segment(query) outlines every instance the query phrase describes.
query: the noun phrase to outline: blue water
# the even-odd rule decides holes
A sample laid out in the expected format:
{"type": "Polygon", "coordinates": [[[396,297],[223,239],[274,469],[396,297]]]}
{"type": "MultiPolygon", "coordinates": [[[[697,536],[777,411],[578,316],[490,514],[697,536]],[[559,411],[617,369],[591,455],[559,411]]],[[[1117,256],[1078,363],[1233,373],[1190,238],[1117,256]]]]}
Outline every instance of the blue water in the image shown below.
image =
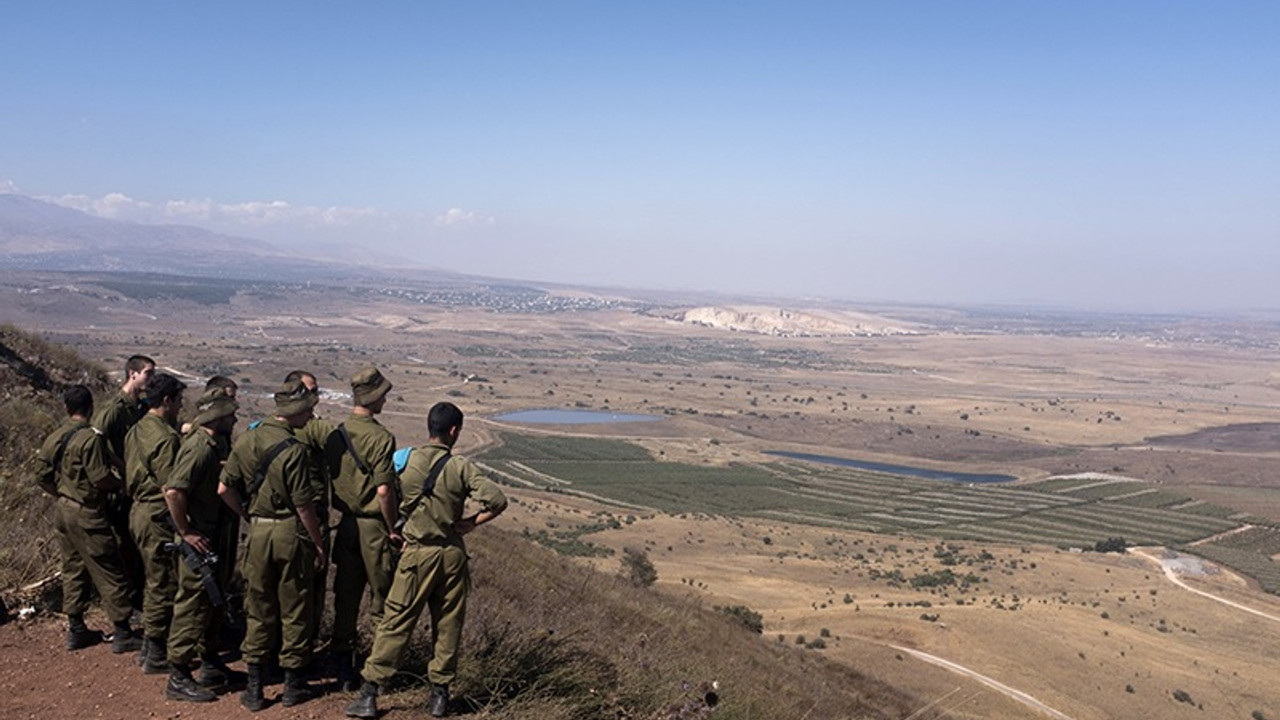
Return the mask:
{"type": "Polygon", "coordinates": [[[591,424],[629,422],[647,422],[661,420],[663,416],[644,414],[631,414],[600,411],[548,409],[535,409],[518,411],[495,416],[495,420],[534,424],[591,424]]]}
{"type": "Polygon", "coordinates": [[[800,460],[837,465],[893,474],[958,483],[1002,483],[1016,481],[1018,477],[1007,475],[951,472],[858,460],[829,456],[781,451],[766,451],[765,454],[800,460]]]}

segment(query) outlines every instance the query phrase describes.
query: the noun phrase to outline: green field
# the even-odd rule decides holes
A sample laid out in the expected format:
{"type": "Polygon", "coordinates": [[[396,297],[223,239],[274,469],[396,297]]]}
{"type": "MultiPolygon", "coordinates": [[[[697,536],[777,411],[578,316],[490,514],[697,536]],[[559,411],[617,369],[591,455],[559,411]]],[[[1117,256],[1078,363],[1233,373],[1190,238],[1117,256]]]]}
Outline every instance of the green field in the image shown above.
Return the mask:
{"type": "Polygon", "coordinates": [[[627,508],[646,508],[672,514],[699,513],[758,518],[880,533],[1089,548],[1099,541],[1122,536],[1129,544],[1176,546],[1224,563],[1259,580],[1272,592],[1280,591],[1280,570],[1269,557],[1280,550],[1280,530],[1263,527],[1231,535],[1220,542],[1186,548],[1187,544],[1250,525],[1267,525],[1266,521],[1139,482],[1103,479],[1059,478],[1027,485],[964,485],[791,460],[735,464],[719,467],[655,461],[643,448],[621,440],[531,436],[506,433],[501,444],[478,457],[497,477],[530,487],[603,499],[627,508]]]}

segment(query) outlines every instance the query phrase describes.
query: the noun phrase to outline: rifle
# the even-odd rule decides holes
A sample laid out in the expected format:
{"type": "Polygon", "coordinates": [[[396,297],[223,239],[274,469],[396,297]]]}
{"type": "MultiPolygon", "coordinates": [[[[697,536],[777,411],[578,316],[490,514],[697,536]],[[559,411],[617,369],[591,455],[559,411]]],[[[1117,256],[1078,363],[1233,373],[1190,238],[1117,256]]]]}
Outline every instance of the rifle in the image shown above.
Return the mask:
{"type": "MultiPolygon", "coordinates": [[[[221,607],[225,602],[214,573],[214,567],[218,561],[218,557],[214,552],[203,553],[188,543],[178,534],[177,542],[164,543],[161,551],[170,552],[177,551],[181,553],[182,559],[189,569],[199,574],[204,589],[214,608],[221,607]]],[[[170,513],[166,509],[164,516],[167,523],[177,535],[178,531],[177,525],[170,513]]]]}
{"type": "Polygon", "coordinates": [[[182,559],[189,569],[199,574],[204,589],[214,607],[221,607],[224,603],[224,599],[214,574],[214,567],[219,559],[215,553],[202,553],[183,539],[176,542],[165,543],[161,549],[170,552],[177,551],[181,553],[182,559]]]}

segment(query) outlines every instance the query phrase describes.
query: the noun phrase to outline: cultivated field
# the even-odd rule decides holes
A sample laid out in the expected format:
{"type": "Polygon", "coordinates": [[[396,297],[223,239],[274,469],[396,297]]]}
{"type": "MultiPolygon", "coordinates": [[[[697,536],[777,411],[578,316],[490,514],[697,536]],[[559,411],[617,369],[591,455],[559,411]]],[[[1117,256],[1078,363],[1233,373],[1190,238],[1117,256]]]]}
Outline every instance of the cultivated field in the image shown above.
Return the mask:
{"type": "Polygon", "coordinates": [[[1280,599],[1259,589],[1277,590],[1275,528],[1280,521],[1280,328],[1273,319],[1084,316],[867,307],[913,334],[812,337],[752,334],[679,321],[680,308],[733,301],[507,286],[430,289],[354,283],[343,287],[83,275],[10,274],[0,279],[0,320],[30,327],[116,369],[130,352],[143,351],[196,385],[215,372],[240,380],[248,416],[266,414],[273,385],[295,366],[314,370],[328,393],[320,412],[339,420],[350,403],[346,378],[363,365],[377,364],[395,385],[383,419],[405,446],[426,440],[422,419],[432,402],[450,398],[469,414],[461,451],[478,457],[511,486],[518,503],[502,522],[585,562],[616,569],[622,547],[644,548],[657,567],[660,587],[724,606],[744,605],[763,615],[765,642],[796,643],[931,698],[952,717],[1033,717],[1042,714],[996,688],[912,655],[927,652],[1037,699],[1068,718],[1280,718],[1280,698],[1272,677],[1280,655],[1280,599]],[[1188,585],[1261,611],[1253,614],[1171,584],[1155,561],[1141,556],[1071,552],[1115,536],[1230,563],[1257,580],[1193,559],[1181,565],[1188,585]],[[1014,484],[968,486],[781,459],[764,451],[793,451],[951,471],[1016,475],[1014,484]],[[493,416],[530,407],[660,414],[660,422],[581,426],[515,426],[493,416]]]}

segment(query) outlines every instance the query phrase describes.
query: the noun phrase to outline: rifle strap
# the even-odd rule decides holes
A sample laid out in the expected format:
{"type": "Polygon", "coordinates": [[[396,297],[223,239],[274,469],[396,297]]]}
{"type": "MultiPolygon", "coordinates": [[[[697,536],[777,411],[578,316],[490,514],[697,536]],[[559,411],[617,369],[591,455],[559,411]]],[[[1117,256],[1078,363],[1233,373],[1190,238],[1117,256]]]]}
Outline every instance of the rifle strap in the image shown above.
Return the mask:
{"type": "Polygon", "coordinates": [[[339,424],[337,429],[349,453],[353,459],[359,471],[366,476],[371,475],[371,470],[361,457],[352,442],[349,433],[344,424],[339,424]]]}
{"type": "Polygon", "coordinates": [[[420,502],[432,494],[436,482],[438,477],[451,457],[451,453],[447,451],[436,461],[430,469],[424,481],[421,494],[405,507],[402,508],[401,515],[406,521],[412,514],[420,502]]]}
{"type": "Polygon", "coordinates": [[[247,502],[251,502],[265,481],[270,467],[276,458],[285,450],[299,442],[295,437],[290,436],[270,448],[264,456],[255,474],[252,485],[247,489],[248,495],[247,502]]]}

